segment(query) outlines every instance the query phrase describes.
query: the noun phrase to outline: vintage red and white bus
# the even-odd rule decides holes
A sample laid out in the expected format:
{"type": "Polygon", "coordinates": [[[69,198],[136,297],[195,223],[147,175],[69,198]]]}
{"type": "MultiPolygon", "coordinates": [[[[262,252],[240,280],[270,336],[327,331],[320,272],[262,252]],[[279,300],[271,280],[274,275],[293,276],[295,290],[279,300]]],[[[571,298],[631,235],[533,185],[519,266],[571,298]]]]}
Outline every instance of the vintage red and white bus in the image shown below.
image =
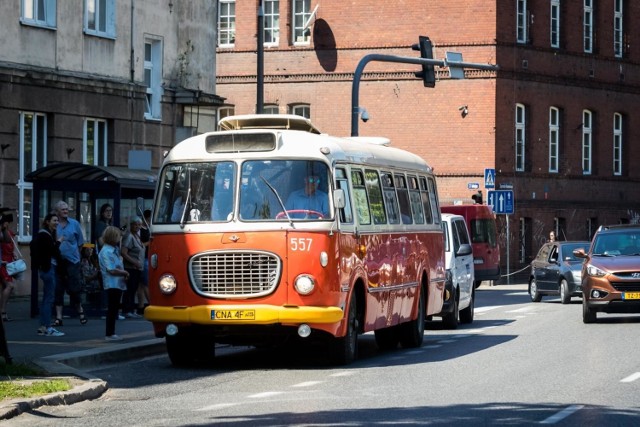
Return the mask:
{"type": "Polygon", "coordinates": [[[328,355],[334,364],[348,364],[357,357],[357,335],[374,330],[377,344],[383,348],[421,346],[426,318],[441,311],[444,295],[445,268],[442,231],[435,178],[427,163],[414,154],[388,146],[389,141],[382,138],[339,138],[320,133],[307,118],[290,115],[250,115],[228,117],[220,121],[221,131],[194,136],[177,144],[166,156],[160,174],[153,212],[149,278],[151,303],[143,315],[153,323],[156,336],[166,338],[168,354],[174,366],[213,358],[216,342],[237,345],[265,345],[296,339],[328,341],[328,355]]]}

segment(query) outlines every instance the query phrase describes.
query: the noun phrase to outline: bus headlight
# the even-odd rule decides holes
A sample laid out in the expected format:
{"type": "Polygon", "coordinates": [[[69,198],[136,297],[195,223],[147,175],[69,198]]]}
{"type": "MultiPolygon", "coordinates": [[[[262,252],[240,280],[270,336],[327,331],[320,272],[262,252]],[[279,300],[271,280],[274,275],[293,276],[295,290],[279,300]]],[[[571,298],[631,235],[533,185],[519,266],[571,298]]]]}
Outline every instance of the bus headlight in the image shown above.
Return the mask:
{"type": "Polygon", "coordinates": [[[167,274],[161,276],[158,283],[159,288],[162,293],[166,295],[172,294],[176,289],[177,283],[173,275],[167,274]]]}
{"type": "Polygon", "coordinates": [[[294,282],[294,286],[297,292],[302,295],[309,295],[314,290],[315,286],[315,281],[312,276],[304,274],[297,277],[294,282]]]}

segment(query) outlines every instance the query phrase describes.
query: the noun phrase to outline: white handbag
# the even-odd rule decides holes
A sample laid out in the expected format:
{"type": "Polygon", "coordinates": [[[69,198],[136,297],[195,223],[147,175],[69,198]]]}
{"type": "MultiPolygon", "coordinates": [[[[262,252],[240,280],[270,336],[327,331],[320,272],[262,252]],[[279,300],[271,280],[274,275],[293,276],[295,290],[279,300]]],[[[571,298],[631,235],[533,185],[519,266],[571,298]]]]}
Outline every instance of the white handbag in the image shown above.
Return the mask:
{"type": "Polygon", "coordinates": [[[11,235],[14,247],[14,251],[19,255],[19,259],[12,262],[7,263],[5,267],[6,267],[7,273],[11,276],[15,276],[27,270],[27,266],[17,245],[15,241],[11,235]]]}

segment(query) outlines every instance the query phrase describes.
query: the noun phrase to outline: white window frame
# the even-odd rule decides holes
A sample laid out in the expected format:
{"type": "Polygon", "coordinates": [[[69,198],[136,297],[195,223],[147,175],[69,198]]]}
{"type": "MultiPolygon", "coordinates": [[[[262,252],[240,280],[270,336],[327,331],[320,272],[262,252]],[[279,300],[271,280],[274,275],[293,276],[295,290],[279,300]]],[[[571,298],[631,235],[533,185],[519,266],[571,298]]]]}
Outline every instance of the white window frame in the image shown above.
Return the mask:
{"type": "Polygon", "coordinates": [[[57,22],[56,18],[57,0],[21,0],[20,4],[21,8],[20,17],[20,21],[22,24],[48,28],[56,28],[57,22]]]}
{"type": "Polygon", "coordinates": [[[219,123],[221,119],[225,118],[226,117],[235,115],[235,106],[231,105],[226,105],[228,106],[223,106],[218,108],[217,111],[217,123],[219,123]]]}
{"type": "Polygon", "coordinates": [[[622,161],[623,139],[623,118],[622,114],[618,113],[614,113],[613,118],[613,176],[622,176],[622,161]]]}
{"type": "Polygon", "coordinates": [[[583,110],[582,135],[582,167],[584,175],[591,175],[592,171],[592,160],[593,138],[593,115],[591,111],[587,110],[583,110]]]}
{"type": "Polygon", "coordinates": [[[266,114],[279,114],[279,106],[276,104],[265,104],[263,107],[263,113],[266,114]]]}
{"type": "Polygon", "coordinates": [[[89,35],[100,37],[116,39],[116,7],[115,0],[84,0],[84,32],[89,35]]]}
{"type": "Polygon", "coordinates": [[[292,43],[295,45],[306,45],[310,44],[310,33],[309,28],[304,28],[311,15],[311,0],[292,0],[292,15],[293,19],[292,32],[292,43]],[[305,33],[309,33],[306,36],[305,33]]]}
{"type": "Polygon", "coordinates": [[[623,17],[624,7],[623,0],[614,0],[614,22],[613,35],[614,43],[613,47],[614,51],[614,56],[618,58],[623,58],[623,17]]]}
{"type": "Polygon", "coordinates": [[[550,107],[549,112],[549,173],[557,173],[559,169],[559,156],[560,140],[559,142],[560,134],[560,110],[555,107],[550,107]]]}
{"type": "Polygon", "coordinates": [[[584,0],[583,25],[583,45],[585,53],[593,53],[593,27],[594,23],[593,18],[594,14],[593,5],[593,0],[584,0]]]}
{"type": "Polygon", "coordinates": [[[219,0],[218,5],[218,47],[225,48],[233,47],[235,45],[236,29],[236,0],[219,0]]]}
{"type": "Polygon", "coordinates": [[[87,118],[84,120],[83,131],[83,163],[98,166],[108,166],[107,152],[108,138],[107,121],[102,119],[87,118]],[[89,131],[93,128],[93,132],[89,131]]]}
{"type": "Polygon", "coordinates": [[[525,158],[526,136],[525,132],[526,128],[526,109],[525,105],[517,103],[515,107],[515,170],[521,172],[525,170],[525,158]]]}
{"type": "Polygon", "coordinates": [[[264,12],[264,46],[277,46],[279,43],[279,33],[280,17],[279,10],[280,0],[263,0],[264,12]]]}
{"type": "Polygon", "coordinates": [[[550,7],[550,46],[553,48],[559,48],[560,46],[560,0],[551,0],[550,7]]]}
{"type": "Polygon", "coordinates": [[[162,84],[162,50],[163,52],[162,40],[155,37],[145,36],[144,61],[144,83],[146,87],[146,97],[144,118],[148,120],[161,120],[161,98],[163,93],[162,84]],[[147,47],[149,47],[149,52],[147,52],[147,47]],[[149,58],[147,55],[149,53],[149,58]]]}
{"type": "Polygon", "coordinates": [[[517,43],[527,43],[528,39],[528,21],[527,4],[527,0],[516,0],[516,35],[517,43]]]}
{"type": "Polygon", "coordinates": [[[19,194],[18,207],[18,241],[29,241],[32,234],[33,226],[33,221],[38,221],[38,219],[31,218],[31,209],[33,201],[33,183],[25,181],[26,175],[34,171],[47,165],[48,140],[47,131],[47,116],[41,113],[21,111],[19,117],[20,146],[19,169],[19,175],[17,185],[19,194]],[[31,136],[28,139],[25,130],[28,125],[31,136]]]}
{"type": "Polygon", "coordinates": [[[292,104],[290,107],[290,114],[298,115],[304,117],[308,119],[310,119],[310,105],[308,104],[292,104]]]}

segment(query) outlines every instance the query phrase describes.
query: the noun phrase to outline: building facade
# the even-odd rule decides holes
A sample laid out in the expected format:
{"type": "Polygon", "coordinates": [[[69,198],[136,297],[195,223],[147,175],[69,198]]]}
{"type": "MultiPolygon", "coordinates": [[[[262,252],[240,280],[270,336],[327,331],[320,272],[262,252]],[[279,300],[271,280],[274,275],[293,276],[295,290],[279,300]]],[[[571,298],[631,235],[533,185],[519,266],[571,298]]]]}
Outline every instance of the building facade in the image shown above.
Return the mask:
{"type": "Polygon", "coordinates": [[[479,186],[486,204],[488,189],[484,188],[485,169],[495,169],[495,188],[514,192],[513,214],[498,215],[504,274],[526,267],[552,228],[562,240],[588,239],[601,224],[638,222],[640,211],[640,173],[631,163],[639,154],[640,121],[634,119],[634,107],[640,99],[640,32],[631,24],[640,17],[640,3],[627,0],[512,0],[504,1],[456,0],[433,2],[410,0],[401,2],[317,0],[218,0],[217,93],[227,101],[216,111],[220,115],[255,113],[258,98],[257,31],[259,21],[264,24],[263,111],[300,114],[309,117],[322,131],[339,135],[350,135],[354,71],[364,56],[374,53],[404,57],[420,56],[412,48],[421,34],[432,39],[434,59],[444,59],[447,52],[461,52],[464,61],[499,65],[499,71],[465,70],[465,80],[450,79],[449,69],[436,67],[436,88],[425,88],[415,74],[421,66],[400,63],[370,62],[365,67],[359,87],[359,106],[367,111],[370,120],[358,123],[360,136],[387,136],[395,145],[424,157],[434,168],[438,178],[441,203],[469,202],[479,186]]]}
{"type": "MultiPolygon", "coordinates": [[[[216,2],[197,0],[186,2],[158,0],[10,0],[0,2],[0,120],[0,205],[16,210],[18,240],[24,244],[31,240],[32,231],[43,218],[31,218],[33,204],[38,203],[43,216],[58,199],[65,199],[87,231],[97,215],[95,204],[86,212],[80,212],[78,206],[94,197],[89,193],[60,191],[52,192],[44,200],[32,200],[32,183],[25,179],[29,173],[59,162],[67,162],[157,170],[163,159],[163,153],[180,140],[194,132],[194,125],[199,119],[199,109],[219,105],[222,101],[215,93],[216,2]]],[[[23,253],[28,254],[28,247],[24,245],[23,253]]]]}

